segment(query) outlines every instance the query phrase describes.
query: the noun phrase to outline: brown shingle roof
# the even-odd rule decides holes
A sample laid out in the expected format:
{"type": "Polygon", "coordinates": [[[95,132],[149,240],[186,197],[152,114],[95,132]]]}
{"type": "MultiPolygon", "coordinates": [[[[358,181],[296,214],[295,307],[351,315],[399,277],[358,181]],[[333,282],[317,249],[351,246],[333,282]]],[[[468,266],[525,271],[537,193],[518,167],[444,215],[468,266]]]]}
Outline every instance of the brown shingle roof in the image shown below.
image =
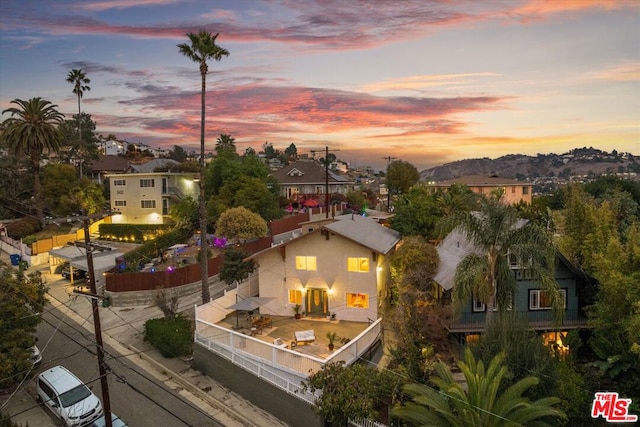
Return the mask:
{"type": "MultiPolygon", "coordinates": [[[[298,184],[325,183],[326,175],[325,167],[319,163],[314,161],[297,161],[273,172],[272,175],[280,184],[298,184]]],[[[342,183],[344,184],[353,183],[352,180],[336,174],[330,171],[328,179],[330,183],[342,183]]]]}
{"type": "Polygon", "coordinates": [[[98,159],[93,161],[89,165],[90,169],[95,172],[118,173],[123,173],[128,168],[129,164],[129,160],[123,157],[110,155],[100,155],[98,159]]]}

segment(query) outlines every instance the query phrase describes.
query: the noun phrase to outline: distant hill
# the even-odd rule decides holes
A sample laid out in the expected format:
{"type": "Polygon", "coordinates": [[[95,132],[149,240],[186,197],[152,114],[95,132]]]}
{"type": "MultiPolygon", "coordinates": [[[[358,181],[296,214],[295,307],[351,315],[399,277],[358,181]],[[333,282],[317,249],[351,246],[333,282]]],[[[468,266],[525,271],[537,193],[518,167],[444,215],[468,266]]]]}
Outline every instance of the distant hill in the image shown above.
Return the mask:
{"type": "Polygon", "coordinates": [[[522,180],[535,180],[541,178],[556,178],[567,179],[571,177],[587,177],[593,175],[608,174],[635,173],[636,176],[640,175],[640,158],[630,153],[619,153],[615,150],[609,153],[595,148],[578,148],[562,154],[539,154],[535,156],[530,156],[519,154],[506,155],[496,159],[482,158],[461,160],[424,170],[420,174],[422,180],[439,181],[455,178],[466,175],[495,175],[501,177],[522,180]]]}

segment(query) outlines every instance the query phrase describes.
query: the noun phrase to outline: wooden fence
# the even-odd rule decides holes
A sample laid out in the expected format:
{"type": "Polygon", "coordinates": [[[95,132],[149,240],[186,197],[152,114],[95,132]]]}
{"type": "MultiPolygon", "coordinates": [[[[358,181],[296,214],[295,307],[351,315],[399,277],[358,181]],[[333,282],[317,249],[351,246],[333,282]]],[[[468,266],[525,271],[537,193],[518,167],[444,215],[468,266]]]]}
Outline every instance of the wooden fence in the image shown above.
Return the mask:
{"type": "MultiPolygon", "coordinates": [[[[197,282],[201,280],[201,265],[197,263],[173,269],[153,272],[135,272],[119,273],[113,270],[105,275],[105,291],[114,292],[145,291],[163,289],[169,289],[197,282]]],[[[249,253],[254,253],[267,248],[271,246],[271,235],[267,237],[250,242],[240,246],[241,249],[249,253]]],[[[224,255],[220,253],[217,257],[209,259],[208,264],[208,273],[209,277],[214,276],[218,274],[224,260],[224,255]]]]}

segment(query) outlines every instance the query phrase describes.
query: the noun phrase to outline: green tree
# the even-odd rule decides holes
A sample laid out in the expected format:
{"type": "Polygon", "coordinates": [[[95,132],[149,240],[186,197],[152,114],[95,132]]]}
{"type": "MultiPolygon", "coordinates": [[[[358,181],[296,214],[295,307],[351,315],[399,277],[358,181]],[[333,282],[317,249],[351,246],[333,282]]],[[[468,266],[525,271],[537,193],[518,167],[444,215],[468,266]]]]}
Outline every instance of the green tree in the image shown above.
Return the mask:
{"type": "Polygon", "coordinates": [[[266,142],[263,145],[263,151],[265,155],[266,159],[270,159],[274,158],[278,156],[277,150],[274,148],[272,143],[266,142]]]}
{"type": "Polygon", "coordinates": [[[187,154],[183,148],[175,144],[174,149],[170,151],[169,158],[177,161],[181,163],[187,160],[187,154]]]}
{"type": "Polygon", "coordinates": [[[287,157],[288,162],[296,161],[298,156],[297,152],[297,148],[294,143],[292,143],[285,149],[284,153],[287,157]]]}
{"type": "MultiPolygon", "coordinates": [[[[184,43],[178,45],[180,53],[199,64],[201,79],[201,116],[200,139],[200,156],[199,160],[200,166],[200,185],[199,206],[200,228],[202,235],[206,235],[207,231],[207,220],[205,186],[205,108],[206,86],[206,75],[208,71],[208,67],[207,60],[213,60],[220,61],[224,56],[228,56],[229,52],[216,44],[217,34],[214,35],[205,31],[201,31],[198,33],[187,33],[190,44],[184,43]]],[[[202,298],[203,304],[209,302],[210,298],[208,283],[208,248],[202,248],[201,265],[202,298]]]]}
{"type": "Polygon", "coordinates": [[[216,223],[216,234],[227,238],[232,241],[239,243],[246,240],[258,238],[266,236],[268,230],[266,222],[257,214],[243,207],[239,207],[229,209],[222,213],[216,223]]]}
{"type": "Polygon", "coordinates": [[[502,193],[494,193],[480,198],[480,212],[458,212],[442,220],[445,229],[452,228],[457,229],[474,245],[477,250],[465,256],[457,266],[454,281],[453,299],[460,305],[471,296],[487,306],[486,320],[489,324],[497,303],[498,312],[503,314],[512,304],[516,281],[510,266],[509,257],[513,257],[522,267],[527,269],[532,276],[550,296],[556,315],[561,315],[562,299],[554,277],[555,263],[555,248],[551,234],[547,229],[535,223],[519,220],[517,208],[502,203],[502,193]]]}
{"type": "Polygon", "coordinates": [[[392,409],[392,415],[412,425],[419,426],[464,426],[475,427],[536,425],[540,426],[555,425],[561,420],[566,419],[566,415],[560,410],[554,407],[560,400],[555,397],[547,397],[533,401],[523,396],[524,392],[537,384],[539,380],[532,376],[524,378],[511,386],[499,394],[500,387],[508,372],[503,355],[495,356],[486,369],[483,361],[476,361],[471,351],[465,350],[465,360],[457,363],[466,381],[467,389],[455,379],[447,365],[441,362],[436,366],[437,377],[432,380],[439,390],[434,389],[426,385],[414,383],[405,385],[402,390],[413,400],[392,409]]]}
{"type": "Polygon", "coordinates": [[[227,208],[242,206],[252,211],[257,213],[266,221],[268,221],[279,218],[283,215],[283,210],[280,208],[277,197],[267,187],[263,181],[258,178],[243,175],[232,181],[227,182],[221,189],[219,196],[210,200],[214,199],[221,205],[227,206],[227,208]]]}
{"type": "Polygon", "coordinates": [[[356,364],[346,367],[343,362],[331,362],[324,365],[321,369],[310,376],[302,383],[304,391],[316,392],[321,389],[322,393],[315,403],[315,411],[325,420],[333,425],[345,425],[349,419],[363,419],[376,420],[380,409],[390,400],[391,388],[399,381],[392,378],[387,371],[378,371],[361,364],[356,364]]]}
{"type": "MultiPolygon", "coordinates": [[[[72,84],[73,88],[72,92],[77,95],[78,105],[77,125],[79,146],[82,149],[81,114],[81,99],[85,91],[90,91],[90,79],[86,77],[86,74],[80,69],[73,69],[68,73],[66,81],[72,84]]],[[[81,154],[79,162],[80,174],[81,177],[83,175],[82,168],[83,159],[81,154]]]]}
{"type": "Polygon", "coordinates": [[[190,196],[186,197],[186,198],[171,206],[169,210],[170,217],[174,220],[177,228],[183,228],[194,229],[198,221],[198,206],[197,201],[190,196]]]}
{"type": "Polygon", "coordinates": [[[386,179],[387,189],[393,194],[404,194],[414,185],[419,181],[420,175],[415,166],[408,162],[400,160],[390,162],[387,168],[386,179]]]}
{"type": "Polygon", "coordinates": [[[63,122],[65,116],[56,110],[57,105],[37,97],[26,101],[17,98],[10,103],[18,105],[2,111],[11,115],[4,123],[5,128],[3,132],[3,136],[7,142],[11,153],[16,156],[23,154],[29,158],[30,171],[34,178],[33,198],[37,218],[42,221],[44,217],[43,213],[40,174],[40,165],[44,152],[56,152],[60,145],[60,133],[58,128],[63,122]]]}
{"type": "Polygon", "coordinates": [[[225,134],[220,134],[216,142],[215,150],[219,154],[222,150],[230,151],[236,154],[236,148],[235,139],[231,135],[225,134]]]}
{"type": "Polygon", "coordinates": [[[84,176],[79,185],[72,189],[71,194],[72,199],[79,207],[82,211],[89,215],[97,214],[102,212],[107,203],[102,186],[96,183],[93,183],[84,176]]]}
{"type": "Polygon", "coordinates": [[[429,238],[435,238],[436,226],[441,217],[440,211],[433,194],[424,186],[417,185],[408,190],[408,192],[400,196],[396,201],[394,205],[394,214],[390,220],[390,227],[399,232],[404,236],[419,235],[429,238]]]}
{"type": "Polygon", "coordinates": [[[10,266],[0,262],[0,314],[0,376],[0,389],[9,388],[19,383],[29,371],[31,367],[30,352],[30,347],[36,344],[34,335],[46,302],[46,289],[39,273],[33,273],[26,277],[20,270],[17,274],[15,269],[10,266]]]}
{"type": "Polygon", "coordinates": [[[233,248],[226,248],[224,254],[224,259],[220,270],[219,279],[230,285],[236,282],[241,282],[247,279],[251,273],[255,270],[255,264],[252,260],[248,261],[244,261],[245,258],[249,256],[249,253],[233,248]]]}
{"type": "Polygon", "coordinates": [[[498,316],[492,319],[476,344],[470,345],[475,357],[488,365],[495,356],[502,353],[509,368],[509,372],[504,379],[503,387],[511,385],[528,376],[534,376],[541,379],[540,383],[528,390],[526,394],[531,400],[551,395],[557,386],[556,376],[558,361],[549,348],[545,346],[540,336],[536,331],[530,330],[527,322],[514,316],[510,313],[504,313],[503,316],[498,316]]]}

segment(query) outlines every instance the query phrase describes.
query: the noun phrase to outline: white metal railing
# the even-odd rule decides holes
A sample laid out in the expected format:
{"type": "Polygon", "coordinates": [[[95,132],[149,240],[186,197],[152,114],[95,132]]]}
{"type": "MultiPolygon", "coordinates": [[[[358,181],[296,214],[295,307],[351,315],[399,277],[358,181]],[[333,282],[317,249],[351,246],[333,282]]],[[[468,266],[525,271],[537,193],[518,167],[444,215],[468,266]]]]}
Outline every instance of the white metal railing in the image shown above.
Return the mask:
{"type": "Polygon", "coordinates": [[[331,362],[344,361],[346,365],[352,364],[375,343],[381,332],[381,318],[374,322],[368,328],[338,350],[329,359],[322,359],[277,346],[272,344],[211,323],[196,317],[195,334],[195,343],[241,367],[262,379],[296,397],[313,405],[319,394],[303,392],[301,383],[311,375],[319,370],[327,363],[331,362]]]}

